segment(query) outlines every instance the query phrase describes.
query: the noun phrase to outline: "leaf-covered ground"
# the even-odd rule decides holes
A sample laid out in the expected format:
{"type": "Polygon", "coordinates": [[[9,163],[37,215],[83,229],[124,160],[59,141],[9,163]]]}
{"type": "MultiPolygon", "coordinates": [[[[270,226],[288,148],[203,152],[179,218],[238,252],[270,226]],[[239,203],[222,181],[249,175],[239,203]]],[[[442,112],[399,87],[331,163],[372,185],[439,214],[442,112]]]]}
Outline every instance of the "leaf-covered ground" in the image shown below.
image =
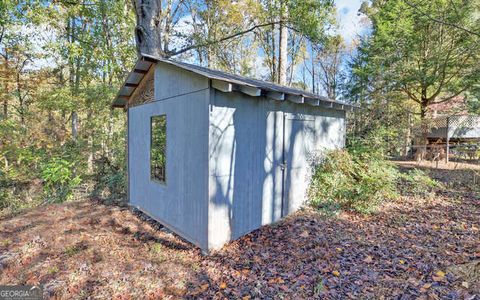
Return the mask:
{"type": "Polygon", "coordinates": [[[123,299],[160,298],[217,298],[244,299],[267,298],[386,299],[480,299],[480,200],[477,186],[473,185],[473,172],[466,170],[434,170],[431,175],[446,183],[447,188],[442,188],[433,196],[420,199],[406,198],[384,205],[378,214],[368,217],[345,213],[335,216],[326,216],[310,210],[301,211],[276,224],[262,228],[208,256],[202,256],[199,250],[126,208],[104,205],[94,201],[86,201],[46,206],[0,221],[0,284],[42,284],[46,295],[53,298],[73,299],[90,297],[123,299]]]}

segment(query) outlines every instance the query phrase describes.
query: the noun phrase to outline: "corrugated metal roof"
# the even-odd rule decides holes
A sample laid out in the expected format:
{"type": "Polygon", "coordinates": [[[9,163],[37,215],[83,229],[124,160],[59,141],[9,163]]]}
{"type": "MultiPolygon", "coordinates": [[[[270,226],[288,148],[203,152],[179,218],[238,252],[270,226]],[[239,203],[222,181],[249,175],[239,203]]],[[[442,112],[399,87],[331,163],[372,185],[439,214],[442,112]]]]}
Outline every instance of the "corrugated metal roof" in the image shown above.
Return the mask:
{"type": "Polygon", "coordinates": [[[269,82],[249,78],[203,67],[195,65],[163,58],[142,54],[131,73],[128,76],[112,105],[115,107],[124,107],[128,104],[128,100],[150,68],[158,62],[166,63],[208,78],[214,81],[211,86],[224,92],[237,91],[253,96],[266,96],[273,99],[280,100],[286,100],[298,103],[304,103],[315,106],[330,107],[336,109],[350,109],[359,108],[357,106],[342,102],[329,99],[325,97],[302,90],[288,87],[269,82]]]}

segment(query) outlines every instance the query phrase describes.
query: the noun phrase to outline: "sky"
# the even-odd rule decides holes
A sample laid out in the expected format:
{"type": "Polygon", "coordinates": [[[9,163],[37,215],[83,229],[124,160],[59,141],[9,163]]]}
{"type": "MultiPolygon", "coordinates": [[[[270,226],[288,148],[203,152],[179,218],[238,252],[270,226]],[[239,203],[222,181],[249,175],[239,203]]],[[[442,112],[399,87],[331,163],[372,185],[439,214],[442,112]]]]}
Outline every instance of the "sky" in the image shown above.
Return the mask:
{"type": "MultiPolygon", "coordinates": [[[[339,27],[339,31],[348,46],[360,34],[365,32],[365,25],[363,25],[361,21],[362,17],[357,14],[363,0],[334,0],[337,8],[339,27]]],[[[34,69],[39,68],[45,65],[50,65],[54,64],[53,58],[47,59],[44,58],[35,60],[34,66],[29,66],[34,69]]],[[[54,39],[53,35],[38,35],[34,44],[38,45],[39,50],[46,41],[54,39]]],[[[192,19],[188,18],[186,23],[185,30],[187,30],[192,19]]],[[[256,73],[264,71],[261,67],[256,73]]],[[[256,66],[262,65],[259,61],[256,66]]],[[[44,30],[43,30],[40,32],[49,32],[44,30]]],[[[181,21],[179,25],[183,25],[181,21]]],[[[193,56],[191,59],[194,60],[193,56]]]]}
{"type": "Polygon", "coordinates": [[[340,33],[348,44],[359,34],[366,28],[361,23],[361,16],[358,16],[358,11],[360,7],[363,0],[334,0],[337,7],[338,17],[340,28],[340,33]]]}

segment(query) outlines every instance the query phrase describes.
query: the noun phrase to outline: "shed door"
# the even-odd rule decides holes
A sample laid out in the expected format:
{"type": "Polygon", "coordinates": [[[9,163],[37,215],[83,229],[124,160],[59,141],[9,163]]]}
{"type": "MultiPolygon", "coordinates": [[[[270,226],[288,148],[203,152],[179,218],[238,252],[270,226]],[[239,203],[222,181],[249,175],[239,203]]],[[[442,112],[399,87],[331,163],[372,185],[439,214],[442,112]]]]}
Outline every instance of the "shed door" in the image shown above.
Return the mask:
{"type": "Polygon", "coordinates": [[[286,215],[298,209],[305,202],[311,171],[311,164],[315,151],[316,140],[315,127],[315,117],[308,115],[286,113],[284,125],[284,145],[283,149],[284,153],[284,184],[283,205],[282,214],[286,215]]]}

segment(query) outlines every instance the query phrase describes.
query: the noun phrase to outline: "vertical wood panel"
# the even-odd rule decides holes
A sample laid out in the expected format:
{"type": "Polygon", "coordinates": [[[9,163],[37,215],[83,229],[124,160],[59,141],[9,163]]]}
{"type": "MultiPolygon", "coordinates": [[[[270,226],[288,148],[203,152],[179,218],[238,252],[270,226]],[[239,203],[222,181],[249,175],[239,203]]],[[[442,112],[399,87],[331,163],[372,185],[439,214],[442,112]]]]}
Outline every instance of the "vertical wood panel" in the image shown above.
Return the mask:
{"type": "MultiPolygon", "coordinates": [[[[211,100],[210,119],[210,147],[209,152],[210,180],[209,230],[209,247],[218,248],[228,241],[234,239],[263,225],[278,221],[281,217],[282,195],[282,179],[281,175],[282,151],[283,113],[287,113],[292,118],[308,118],[308,128],[300,127],[292,131],[291,125],[287,130],[286,150],[293,154],[301,155],[308,151],[344,147],[344,112],[313,107],[282,101],[268,100],[264,98],[254,98],[238,93],[223,93],[215,90],[215,98],[211,100]],[[305,133],[309,133],[314,138],[306,138],[305,133]]],[[[290,193],[287,199],[287,213],[294,211],[304,202],[305,192],[308,187],[308,181],[304,176],[307,172],[307,159],[292,156],[291,164],[296,168],[285,171],[289,174],[286,184],[290,193]],[[296,189],[289,188],[296,185],[296,189]]]]}
{"type": "MultiPolygon", "coordinates": [[[[156,75],[155,89],[156,101],[129,109],[129,156],[130,204],[137,207],[193,243],[205,249],[207,248],[208,186],[208,117],[209,89],[196,90],[199,86],[190,84],[189,74],[179,74],[157,66],[156,72],[162,73],[160,77],[156,75]],[[166,185],[150,180],[150,116],[167,115],[166,185]],[[162,87],[169,84],[165,82],[159,84],[157,77],[165,78],[176,83],[187,80],[185,86],[181,90],[167,89],[163,95],[162,87]]],[[[208,81],[204,78],[204,83],[208,85],[208,81]]]]}

